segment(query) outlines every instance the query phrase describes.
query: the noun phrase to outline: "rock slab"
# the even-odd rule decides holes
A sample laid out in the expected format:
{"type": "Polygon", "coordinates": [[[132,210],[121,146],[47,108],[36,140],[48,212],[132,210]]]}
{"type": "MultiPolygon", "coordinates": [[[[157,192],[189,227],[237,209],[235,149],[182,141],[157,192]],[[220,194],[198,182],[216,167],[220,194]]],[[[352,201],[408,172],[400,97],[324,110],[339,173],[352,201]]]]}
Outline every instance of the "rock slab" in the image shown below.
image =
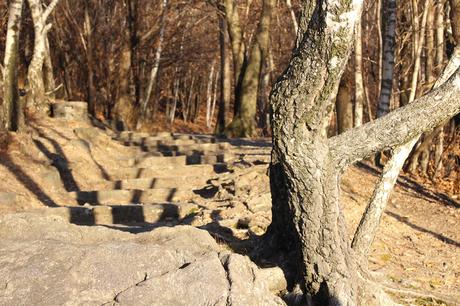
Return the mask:
{"type": "Polygon", "coordinates": [[[0,305],[255,305],[284,305],[283,301],[269,291],[269,286],[262,278],[259,269],[247,257],[223,251],[210,235],[205,231],[188,226],[161,227],[149,232],[136,235],[99,226],[87,227],[70,224],[63,218],[56,216],[45,216],[33,213],[9,214],[0,218],[0,305]]]}

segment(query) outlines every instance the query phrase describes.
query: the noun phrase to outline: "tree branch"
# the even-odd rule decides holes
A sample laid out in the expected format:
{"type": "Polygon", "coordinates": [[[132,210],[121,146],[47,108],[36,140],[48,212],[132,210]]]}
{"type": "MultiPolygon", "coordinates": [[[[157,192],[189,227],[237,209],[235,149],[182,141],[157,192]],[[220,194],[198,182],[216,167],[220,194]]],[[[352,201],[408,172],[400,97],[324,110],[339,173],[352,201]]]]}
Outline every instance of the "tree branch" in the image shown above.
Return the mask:
{"type": "Polygon", "coordinates": [[[332,158],[340,168],[344,168],[349,165],[379,151],[397,146],[405,143],[424,132],[428,131],[436,127],[447,119],[452,117],[460,112],[460,67],[447,81],[446,83],[410,104],[404,107],[400,108],[377,120],[357,128],[352,129],[344,133],[329,139],[329,145],[332,158]]]}
{"type": "Polygon", "coordinates": [[[59,0],[53,0],[47,7],[42,16],[43,19],[42,19],[45,24],[46,22],[46,21],[56,6],[58,4],[59,0]]]}

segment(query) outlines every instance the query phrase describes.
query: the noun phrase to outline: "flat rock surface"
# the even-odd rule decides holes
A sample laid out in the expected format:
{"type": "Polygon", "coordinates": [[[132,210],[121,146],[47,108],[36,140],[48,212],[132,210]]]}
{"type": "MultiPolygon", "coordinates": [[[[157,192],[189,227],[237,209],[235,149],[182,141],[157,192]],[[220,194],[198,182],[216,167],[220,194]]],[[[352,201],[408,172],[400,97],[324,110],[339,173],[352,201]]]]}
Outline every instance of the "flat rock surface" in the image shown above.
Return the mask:
{"type": "Polygon", "coordinates": [[[85,227],[73,225],[59,217],[46,216],[30,213],[4,215],[0,219],[0,305],[7,305],[172,305],[284,305],[281,299],[270,293],[268,286],[260,276],[258,268],[246,257],[224,251],[207,232],[190,226],[161,227],[149,232],[135,235],[102,227],[85,227]]]}

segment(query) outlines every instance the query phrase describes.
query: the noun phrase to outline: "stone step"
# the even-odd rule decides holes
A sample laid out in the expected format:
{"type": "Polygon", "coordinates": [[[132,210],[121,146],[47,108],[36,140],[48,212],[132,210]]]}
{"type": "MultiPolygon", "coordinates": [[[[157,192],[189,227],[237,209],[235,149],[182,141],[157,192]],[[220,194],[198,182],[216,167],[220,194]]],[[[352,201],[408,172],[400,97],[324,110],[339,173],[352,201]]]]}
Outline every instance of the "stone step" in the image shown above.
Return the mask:
{"type": "MultiPolygon", "coordinates": [[[[216,151],[229,150],[233,147],[228,143],[194,143],[192,144],[173,144],[169,145],[165,144],[161,144],[155,147],[157,151],[166,152],[190,152],[197,151],[195,152],[216,151]]],[[[150,150],[154,148],[148,147],[150,150]]]]}
{"type": "Polygon", "coordinates": [[[160,140],[165,139],[173,139],[172,135],[164,137],[153,136],[147,133],[134,132],[130,131],[124,131],[114,136],[113,139],[121,142],[126,145],[128,145],[141,144],[144,140],[149,138],[152,139],[160,140]]]}
{"type": "Polygon", "coordinates": [[[190,134],[173,134],[169,133],[157,135],[151,135],[144,133],[126,132],[122,132],[114,137],[114,139],[119,141],[128,146],[155,146],[161,144],[169,145],[180,144],[207,143],[225,142],[229,140],[216,137],[212,135],[190,134]]]}
{"type": "Polygon", "coordinates": [[[150,167],[155,168],[164,168],[167,166],[179,166],[186,165],[186,156],[153,156],[149,155],[142,156],[134,158],[124,159],[126,160],[120,160],[120,165],[126,167],[133,167],[146,168],[150,167]]]}
{"type": "Polygon", "coordinates": [[[145,137],[139,140],[127,141],[122,141],[124,145],[129,146],[140,146],[143,148],[150,148],[148,147],[155,148],[160,146],[179,145],[191,145],[205,143],[213,143],[222,142],[217,139],[213,138],[178,138],[180,139],[172,138],[145,137]]]}
{"type": "Polygon", "coordinates": [[[187,177],[200,175],[204,177],[212,176],[218,173],[228,172],[227,164],[217,163],[215,164],[206,164],[174,166],[169,165],[161,169],[145,168],[139,168],[135,167],[131,168],[120,168],[113,171],[110,174],[111,179],[114,180],[135,179],[140,178],[150,178],[169,177],[173,176],[178,177],[187,177]]]}
{"type": "Polygon", "coordinates": [[[222,153],[206,152],[200,153],[194,152],[188,153],[184,152],[184,154],[188,154],[189,155],[185,155],[187,164],[191,165],[202,164],[228,163],[235,159],[234,155],[230,153],[222,153]]]}
{"type": "Polygon", "coordinates": [[[157,177],[147,178],[127,179],[112,181],[106,181],[96,182],[93,187],[92,191],[101,190],[141,190],[163,188],[172,188],[193,189],[201,187],[206,184],[208,177],[206,176],[179,176],[175,177],[157,177]]]}
{"type": "Polygon", "coordinates": [[[70,198],[75,199],[78,203],[83,204],[87,203],[93,205],[106,205],[115,204],[120,205],[133,204],[137,204],[141,203],[146,204],[158,202],[169,201],[167,202],[185,200],[193,198],[195,195],[192,190],[188,190],[173,188],[160,188],[156,189],[136,190],[110,190],[88,191],[81,191],[69,192],[70,198]]]}
{"type": "Polygon", "coordinates": [[[86,225],[93,225],[97,224],[101,225],[122,224],[137,224],[154,223],[162,221],[180,220],[191,214],[197,212],[199,208],[196,204],[186,203],[161,203],[146,205],[134,205],[136,204],[124,205],[92,206],[88,205],[82,206],[73,206],[41,209],[37,212],[47,215],[63,217],[75,224],[86,225]]]}

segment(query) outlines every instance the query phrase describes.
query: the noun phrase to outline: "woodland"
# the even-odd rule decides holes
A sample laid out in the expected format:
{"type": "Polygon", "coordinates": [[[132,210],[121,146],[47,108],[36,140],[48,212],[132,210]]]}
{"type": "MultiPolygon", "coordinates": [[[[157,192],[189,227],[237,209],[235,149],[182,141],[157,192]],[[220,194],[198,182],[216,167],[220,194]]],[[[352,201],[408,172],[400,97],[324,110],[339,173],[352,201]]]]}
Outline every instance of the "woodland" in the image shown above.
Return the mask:
{"type": "MultiPolygon", "coordinates": [[[[460,0],[57,0],[0,0],[0,158],[6,158],[17,142],[29,140],[35,145],[45,137],[41,131],[57,105],[66,105],[67,101],[82,102],[93,125],[102,126],[131,146],[133,139],[122,139],[123,135],[145,135],[137,145],[146,147],[148,137],[183,135],[195,139],[202,135],[243,147],[246,142],[270,150],[265,168],[270,192],[270,222],[261,234],[252,240],[249,255],[257,264],[265,257],[281,266],[286,276],[287,288],[283,301],[290,305],[392,305],[396,300],[376,277],[369,262],[395,188],[401,188],[401,176],[419,186],[415,198],[421,198],[420,190],[430,190],[455,207],[453,231],[459,234],[460,163],[460,0]],[[375,169],[369,198],[362,200],[363,208],[350,232],[343,196],[343,179],[355,166],[375,169]],[[292,292],[301,292],[292,300],[292,292]]],[[[417,297],[432,297],[431,303],[418,301],[420,305],[456,305],[455,297],[444,303],[442,294],[434,296],[418,289],[417,297]]],[[[65,171],[55,161],[62,152],[48,153],[65,186],[74,170],[65,171]]],[[[460,290],[460,271],[453,268],[455,290],[460,290]]],[[[454,254],[458,252],[457,235],[450,239],[454,254]]],[[[160,150],[167,140],[158,141],[156,149],[160,150]]],[[[0,204],[2,192],[9,188],[0,184],[0,204]]],[[[63,130],[74,127],[64,122],[63,130]]],[[[228,299],[226,305],[240,305],[228,299]]],[[[167,145],[187,146],[178,142],[167,145]]]]}

